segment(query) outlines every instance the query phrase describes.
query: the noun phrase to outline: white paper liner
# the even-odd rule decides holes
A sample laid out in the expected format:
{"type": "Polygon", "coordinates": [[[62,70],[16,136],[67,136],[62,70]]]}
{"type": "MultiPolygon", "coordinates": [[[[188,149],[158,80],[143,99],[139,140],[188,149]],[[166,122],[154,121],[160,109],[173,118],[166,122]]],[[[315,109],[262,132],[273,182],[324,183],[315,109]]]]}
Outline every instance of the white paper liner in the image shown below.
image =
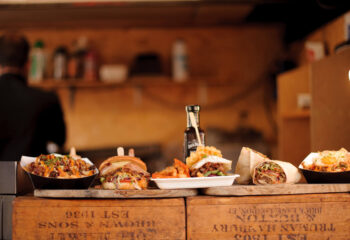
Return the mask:
{"type": "Polygon", "coordinates": [[[320,157],[320,154],[316,152],[312,152],[300,163],[299,167],[300,169],[304,169],[303,165],[302,164],[303,162],[305,166],[309,166],[313,165],[313,160],[318,157],[320,157]]]}

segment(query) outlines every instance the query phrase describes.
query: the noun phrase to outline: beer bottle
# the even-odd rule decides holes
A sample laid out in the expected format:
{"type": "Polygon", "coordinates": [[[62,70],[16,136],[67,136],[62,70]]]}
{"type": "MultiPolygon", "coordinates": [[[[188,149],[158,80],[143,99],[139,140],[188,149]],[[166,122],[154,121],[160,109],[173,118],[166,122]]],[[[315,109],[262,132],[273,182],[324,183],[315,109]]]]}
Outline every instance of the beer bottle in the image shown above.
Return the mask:
{"type": "Polygon", "coordinates": [[[189,105],[184,109],[186,109],[187,117],[187,127],[184,133],[184,161],[189,155],[190,157],[190,153],[196,151],[198,145],[199,145],[194,127],[192,126],[189,114],[191,112],[193,112],[196,120],[202,144],[205,145],[205,134],[203,130],[199,127],[199,116],[200,106],[198,105],[189,105]]]}

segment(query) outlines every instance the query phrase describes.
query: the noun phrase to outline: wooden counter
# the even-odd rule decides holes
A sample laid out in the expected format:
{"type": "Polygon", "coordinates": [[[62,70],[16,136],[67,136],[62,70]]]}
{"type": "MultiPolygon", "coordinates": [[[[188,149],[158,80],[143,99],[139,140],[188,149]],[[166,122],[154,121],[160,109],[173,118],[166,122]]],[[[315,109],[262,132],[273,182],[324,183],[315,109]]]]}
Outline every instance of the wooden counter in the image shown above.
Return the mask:
{"type": "Polygon", "coordinates": [[[242,240],[329,240],[333,239],[342,240],[350,240],[350,194],[336,193],[338,194],[320,194],[277,196],[232,197],[214,197],[204,196],[187,198],[187,240],[221,239],[242,240]]]}
{"type": "Polygon", "coordinates": [[[122,200],[118,199],[108,200],[70,200],[48,199],[29,197],[17,197],[13,203],[13,240],[93,240],[136,239],[186,239],[185,220],[185,202],[183,198],[163,199],[134,199],[122,200]]]}
{"type": "Polygon", "coordinates": [[[184,239],[193,240],[217,239],[248,240],[350,240],[350,193],[333,193],[331,194],[319,194],[267,196],[225,197],[201,196],[184,198],[162,199],[126,199],[105,200],[99,199],[77,200],[48,199],[29,197],[19,197],[15,199],[13,209],[13,239],[62,240],[73,240],[156,239],[184,239]]]}

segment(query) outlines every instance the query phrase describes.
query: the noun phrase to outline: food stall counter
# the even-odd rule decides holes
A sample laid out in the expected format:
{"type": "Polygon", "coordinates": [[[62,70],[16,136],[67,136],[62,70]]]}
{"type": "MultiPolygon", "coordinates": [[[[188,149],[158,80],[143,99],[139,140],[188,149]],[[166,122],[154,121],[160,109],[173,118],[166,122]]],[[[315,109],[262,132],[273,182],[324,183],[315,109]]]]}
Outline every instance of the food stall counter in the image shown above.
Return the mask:
{"type": "Polygon", "coordinates": [[[345,240],[349,239],[350,233],[349,223],[350,207],[350,193],[333,193],[331,194],[317,194],[295,195],[271,196],[220,197],[204,196],[188,197],[186,202],[187,210],[187,239],[195,240],[199,239],[203,240],[207,239],[262,240],[315,240],[340,239],[345,240]]]}
{"type": "Polygon", "coordinates": [[[119,199],[100,199],[96,200],[90,199],[81,199],[77,200],[71,199],[49,199],[23,196],[15,199],[13,203],[13,240],[39,240],[43,239],[58,240],[78,239],[93,240],[132,239],[186,239],[185,226],[186,228],[185,215],[185,200],[182,198],[160,199],[129,199],[125,200],[119,199]]]}

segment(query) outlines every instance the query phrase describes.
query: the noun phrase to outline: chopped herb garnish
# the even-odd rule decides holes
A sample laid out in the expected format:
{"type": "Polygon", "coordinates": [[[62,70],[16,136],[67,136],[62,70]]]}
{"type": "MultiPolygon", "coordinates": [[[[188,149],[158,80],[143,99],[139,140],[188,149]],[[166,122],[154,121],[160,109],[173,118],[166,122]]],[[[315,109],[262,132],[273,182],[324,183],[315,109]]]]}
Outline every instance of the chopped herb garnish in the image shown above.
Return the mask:
{"type": "Polygon", "coordinates": [[[205,177],[209,176],[212,172],[210,171],[206,172],[204,175],[205,177]]]}

